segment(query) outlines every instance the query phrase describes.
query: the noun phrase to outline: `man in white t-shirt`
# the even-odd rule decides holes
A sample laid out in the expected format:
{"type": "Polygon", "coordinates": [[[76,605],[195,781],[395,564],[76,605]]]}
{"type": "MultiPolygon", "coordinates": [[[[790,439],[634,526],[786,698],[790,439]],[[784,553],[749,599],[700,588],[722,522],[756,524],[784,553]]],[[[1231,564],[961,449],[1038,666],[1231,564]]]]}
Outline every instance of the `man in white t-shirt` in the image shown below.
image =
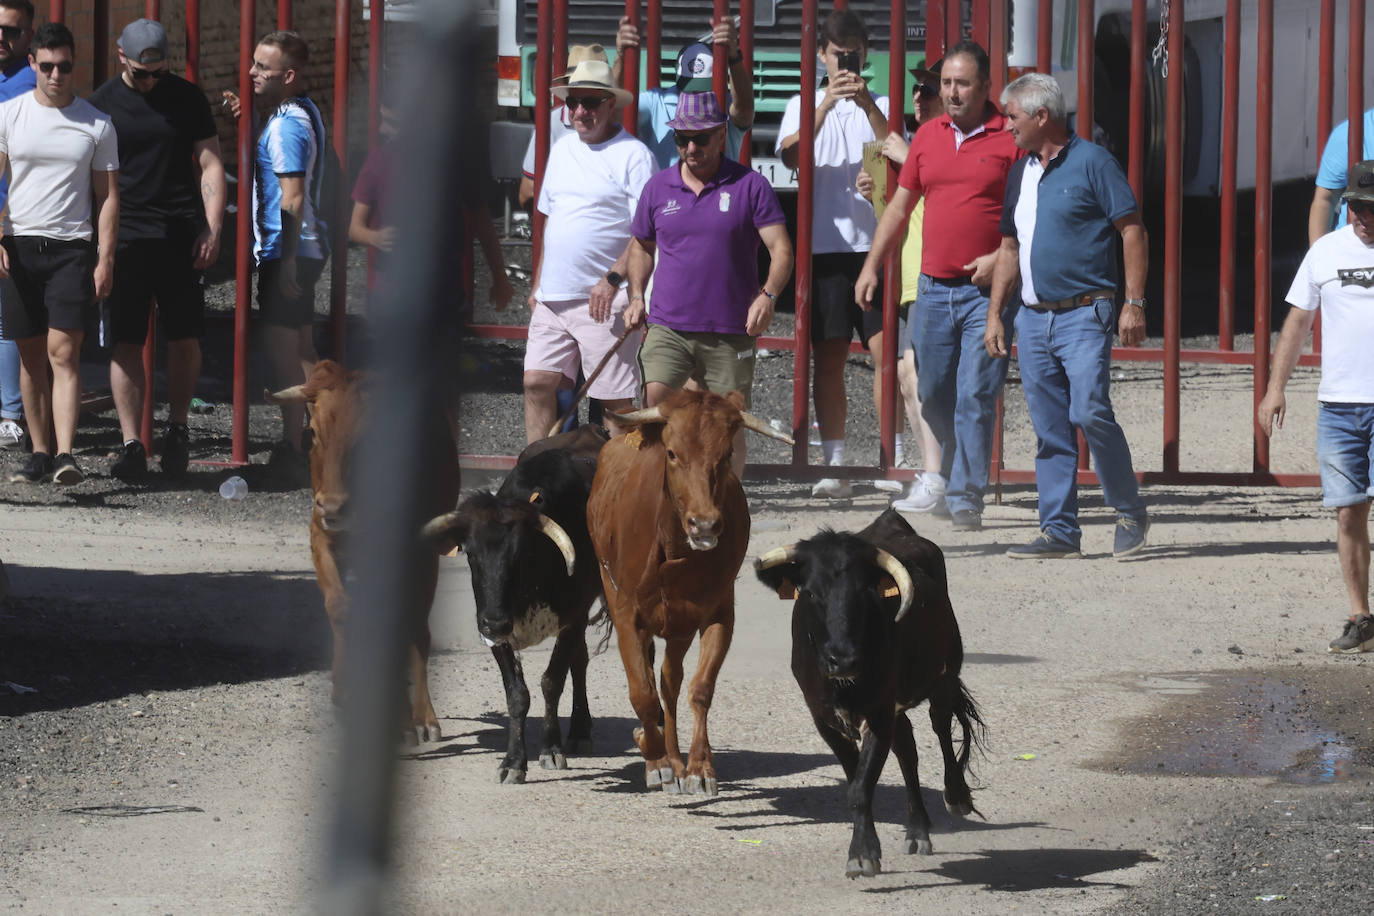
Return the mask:
{"type": "Polygon", "coordinates": [[[566,84],[551,90],[563,100],[576,135],[565,136],[549,153],[537,208],[547,216],[541,258],[528,302],[531,314],[524,366],[525,422],[528,443],[544,438],[557,417],[556,394],[562,380],[575,378],[580,367],[590,379],[601,358],[611,353],[608,363],[586,392],[611,412],[631,405],[640,387],[636,338],[617,348],[615,344],[625,330],[624,313],[629,301],[623,288],[632,221],[643,186],[654,172],[654,159],[645,145],[622,130],[616,111],[633,97],[614,85],[611,69],[604,61],[590,60],[579,63],[566,84]]]}
{"type": "MultiPolygon", "coordinates": [[[[851,339],[856,330],[865,344],[881,330],[882,310],[864,311],[855,303],[852,292],[877,227],[874,209],[855,187],[863,164],[863,144],[887,135],[888,98],[871,94],[861,75],[867,51],[867,35],[863,21],[852,10],[834,10],[822,24],[819,56],[829,82],[815,94],[814,197],[810,331],[813,351],[813,396],[826,466],[843,465],[847,405],[843,372],[851,339]]],[[[780,125],[776,147],[785,167],[795,169],[800,155],[800,94],[789,100],[780,125]]],[[[826,477],[813,487],[812,496],[844,499],[852,493],[849,481],[826,477]]]]}
{"type": "Polygon", "coordinates": [[[85,479],[71,454],[81,402],[79,360],[87,311],[111,291],[118,220],[118,160],[116,135],[109,118],[73,93],[74,38],[62,23],[46,23],[38,28],[31,43],[30,62],[37,75],[37,88],[0,105],[0,171],[8,169],[11,181],[0,253],[0,276],[11,279],[18,295],[0,295],[5,337],[17,341],[21,360],[21,387],[33,450],[26,464],[11,476],[11,482],[39,482],[48,478],[67,486],[85,479]]]}
{"type": "Polygon", "coordinates": [[[1317,442],[1324,506],[1337,508],[1337,549],[1351,613],[1340,637],[1329,643],[1330,652],[1355,653],[1374,650],[1374,625],[1369,604],[1370,538],[1368,530],[1369,500],[1374,494],[1374,483],[1371,479],[1371,456],[1374,452],[1374,362],[1368,357],[1374,337],[1374,160],[1366,160],[1351,168],[1343,197],[1349,214],[1349,224],[1316,240],[1305,257],[1286,297],[1291,306],[1276,346],[1269,389],[1256,411],[1260,429],[1267,435],[1282,425],[1286,409],[1284,389],[1320,309],[1323,325],[1317,442]]]}
{"type": "MultiPolygon", "coordinates": [[[[604,48],[601,44],[574,45],[569,48],[566,71],[554,76],[551,82],[555,87],[565,82],[578,65],[585,60],[609,61],[604,48]]],[[[536,165],[536,138],[532,131],[522,165],[522,175],[517,194],[519,204],[522,208],[532,202],[534,195],[534,184],[536,165]]],[[[549,146],[550,150],[565,136],[573,132],[567,111],[555,94],[555,103],[549,113],[549,146]]]]}

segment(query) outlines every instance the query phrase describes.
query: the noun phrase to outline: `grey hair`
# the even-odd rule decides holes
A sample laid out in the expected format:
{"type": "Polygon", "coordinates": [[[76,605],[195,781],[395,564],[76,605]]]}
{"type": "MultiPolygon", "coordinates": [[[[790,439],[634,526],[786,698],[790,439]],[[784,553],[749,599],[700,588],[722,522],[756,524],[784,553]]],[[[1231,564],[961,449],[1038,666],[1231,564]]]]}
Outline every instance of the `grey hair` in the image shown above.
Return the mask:
{"type": "Polygon", "coordinates": [[[1067,123],[1066,104],[1062,90],[1057,80],[1053,76],[1033,71],[1014,80],[1004,88],[1000,98],[1003,108],[1013,99],[1026,114],[1032,114],[1042,108],[1046,110],[1051,121],[1061,124],[1067,123]]]}

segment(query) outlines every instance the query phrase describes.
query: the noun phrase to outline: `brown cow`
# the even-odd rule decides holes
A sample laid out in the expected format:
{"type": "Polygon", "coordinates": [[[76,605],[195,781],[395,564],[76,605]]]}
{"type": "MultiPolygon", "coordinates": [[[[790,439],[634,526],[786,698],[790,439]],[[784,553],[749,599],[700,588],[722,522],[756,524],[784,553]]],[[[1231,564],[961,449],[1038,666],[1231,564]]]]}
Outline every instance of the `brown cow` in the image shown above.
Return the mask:
{"type": "MultiPolygon", "coordinates": [[[[341,672],[345,650],[344,630],[348,600],[344,582],[346,575],[349,489],[352,452],[363,423],[360,373],[348,371],[335,361],[319,360],[304,384],[266,395],[268,400],[279,403],[289,401],[303,402],[309,406],[313,439],[309,455],[313,501],[310,524],[310,541],[312,558],[333,633],[332,698],[337,706],[342,700],[341,672]]],[[[405,618],[409,628],[411,676],[413,691],[409,720],[402,732],[407,741],[440,739],[441,732],[429,693],[427,675],[430,636],[428,617],[437,585],[439,552],[425,548],[416,557],[412,571],[418,582],[419,602],[405,618]]],[[[446,427],[431,437],[444,451],[440,465],[443,471],[430,490],[432,515],[448,511],[456,505],[460,486],[457,453],[446,427]]]]}
{"type": "Polygon", "coordinates": [[[791,444],[791,440],[744,411],[742,395],[678,391],[655,407],[620,415],[617,419],[636,428],[608,442],[601,451],[587,510],[590,533],[600,564],[606,599],[627,676],[631,702],[642,725],[634,735],[646,763],[646,784],[672,792],[717,794],[717,778],[707,733],[707,718],[717,677],[733,635],[735,579],[748,546],[750,522],[743,489],[730,464],[733,439],[742,426],[791,444]],[[688,695],[696,726],[686,765],[679,751],[676,708],[683,677],[683,658],[697,632],[701,634],[698,668],[688,695]],[[653,686],[652,636],[667,640],[661,669],[662,705],[653,686]]]}

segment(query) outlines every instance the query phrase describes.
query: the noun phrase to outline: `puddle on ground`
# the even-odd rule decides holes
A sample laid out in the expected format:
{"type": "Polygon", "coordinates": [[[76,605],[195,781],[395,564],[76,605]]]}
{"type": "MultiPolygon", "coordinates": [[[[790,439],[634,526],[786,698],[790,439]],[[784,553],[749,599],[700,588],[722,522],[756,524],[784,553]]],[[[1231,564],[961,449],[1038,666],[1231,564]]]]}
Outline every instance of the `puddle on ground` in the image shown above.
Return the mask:
{"type": "Polygon", "coordinates": [[[1239,673],[1176,673],[1152,676],[1132,682],[1129,686],[1168,698],[1156,711],[1122,725],[1120,751],[1094,765],[1141,774],[1216,776],[1275,776],[1291,782],[1314,784],[1368,776],[1374,765],[1374,719],[1368,712],[1374,705],[1374,669],[1359,663],[1347,667],[1297,668],[1239,673]]]}

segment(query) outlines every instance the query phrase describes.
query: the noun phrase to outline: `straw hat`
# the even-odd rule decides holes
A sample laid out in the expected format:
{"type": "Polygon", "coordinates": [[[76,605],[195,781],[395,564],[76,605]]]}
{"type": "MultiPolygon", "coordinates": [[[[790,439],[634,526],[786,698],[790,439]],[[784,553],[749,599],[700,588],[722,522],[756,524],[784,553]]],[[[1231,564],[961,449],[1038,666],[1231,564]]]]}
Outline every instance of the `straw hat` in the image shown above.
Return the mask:
{"type": "Polygon", "coordinates": [[[629,91],[620,88],[615,85],[611,67],[606,61],[593,59],[580,62],[568,76],[566,84],[555,86],[551,91],[554,96],[560,99],[565,99],[572,89],[596,89],[612,93],[615,98],[617,108],[632,101],[634,97],[629,91]]]}
{"type": "Polygon", "coordinates": [[[572,45],[569,50],[565,72],[554,77],[552,82],[559,83],[564,82],[581,62],[588,60],[597,60],[610,63],[603,45],[597,44],[589,45],[572,45]]]}

